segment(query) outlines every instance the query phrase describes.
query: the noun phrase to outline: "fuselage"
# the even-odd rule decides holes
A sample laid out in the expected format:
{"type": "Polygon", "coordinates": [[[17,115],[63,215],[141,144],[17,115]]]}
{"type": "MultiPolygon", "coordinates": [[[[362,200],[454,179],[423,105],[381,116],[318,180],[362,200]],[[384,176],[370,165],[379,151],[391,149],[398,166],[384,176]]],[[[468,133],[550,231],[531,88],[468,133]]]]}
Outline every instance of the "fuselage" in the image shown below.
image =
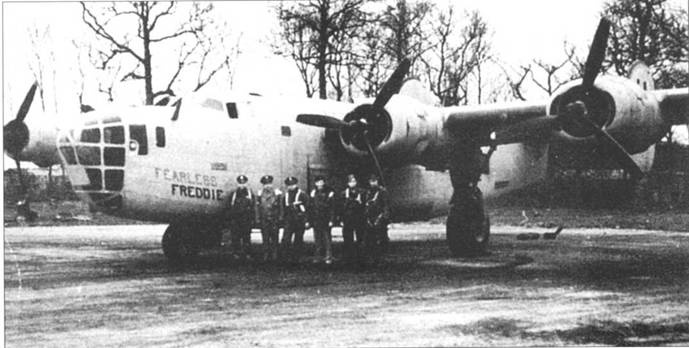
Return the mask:
{"type": "MultiPolygon", "coordinates": [[[[249,186],[256,191],[260,188],[259,177],[268,174],[274,176],[278,188],[286,176],[296,176],[302,189],[310,189],[315,175],[324,175],[335,189],[343,189],[345,175],[366,166],[366,159],[348,154],[322,130],[297,123],[294,119],[298,113],[315,112],[340,116],[352,109],[354,104],[315,100],[295,100],[248,95],[230,100],[208,98],[183,102],[177,121],[172,119],[174,107],[147,106],[93,113],[79,128],[60,130],[57,142],[63,163],[77,193],[84,199],[110,214],[145,220],[168,222],[191,217],[216,216],[222,213],[225,198],[235,186],[235,179],[240,173],[249,177],[249,186]],[[353,163],[358,163],[357,169],[353,169],[353,163]]],[[[404,163],[386,169],[386,183],[390,192],[393,215],[397,219],[421,219],[446,214],[452,190],[447,172],[427,170],[419,165],[404,163]]],[[[489,169],[479,184],[488,199],[539,180],[545,176],[547,146],[540,145],[510,144],[499,147],[491,157],[489,169]]],[[[409,102],[401,98],[398,102],[409,102]]]]}

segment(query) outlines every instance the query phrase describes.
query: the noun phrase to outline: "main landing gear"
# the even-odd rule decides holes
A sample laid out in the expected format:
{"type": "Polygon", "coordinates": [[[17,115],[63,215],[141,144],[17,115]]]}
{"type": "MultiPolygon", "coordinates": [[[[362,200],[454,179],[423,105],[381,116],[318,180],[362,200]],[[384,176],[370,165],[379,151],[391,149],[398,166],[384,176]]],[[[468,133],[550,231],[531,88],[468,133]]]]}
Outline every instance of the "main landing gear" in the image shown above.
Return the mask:
{"type": "Polygon", "coordinates": [[[479,256],[487,253],[490,231],[489,220],[485,213],[482,194],[477,185],[482,172],[486,174],[491,151],[488,155],[484,155],[471,133],[456,134],[448,147],[452,151],[448,154],[451,183],[454,189],[446,225],[446,235],[449,248],[453,256],[462,257],[479,256]]]}
{"type": "Polygon", "coordinates": [[[162,238],[162,245],[163,253],[169,261],[179,263],[186,263],[191,261],[197,256],[200,251],[221,245],[222,231],[220,224],[196,221],[178,221],[170,223],[162,238]]]}
{"type": "Polygon", "coordinates": [[[482,194],[480,190],[475,186],[466,188],[459,192],[455,191],[446,223],[446,237],[449,248],[453,256],[461,257],[478,256],[486,254],[490,235],[490,226],[489,219],[484,212],[482,194]]]}

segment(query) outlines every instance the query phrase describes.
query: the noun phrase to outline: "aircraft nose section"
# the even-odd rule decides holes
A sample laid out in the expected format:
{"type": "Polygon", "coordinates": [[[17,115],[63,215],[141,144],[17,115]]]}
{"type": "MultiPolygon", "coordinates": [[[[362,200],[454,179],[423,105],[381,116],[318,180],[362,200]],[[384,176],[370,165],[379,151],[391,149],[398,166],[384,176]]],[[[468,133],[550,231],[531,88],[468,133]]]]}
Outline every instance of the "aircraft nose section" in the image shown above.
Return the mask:
{"type": "Polygon", "coordinates": [[[125,141],[124,126],[118,122],[110,122],[106,121],[87,122],[80,128],[60,132],[57,143],[60,156],[67,174],[77,195],[97,208],[104,209],[109,211],[122,209],[123,199],[122,191],[124,187],[125,171],[125,141]]]}

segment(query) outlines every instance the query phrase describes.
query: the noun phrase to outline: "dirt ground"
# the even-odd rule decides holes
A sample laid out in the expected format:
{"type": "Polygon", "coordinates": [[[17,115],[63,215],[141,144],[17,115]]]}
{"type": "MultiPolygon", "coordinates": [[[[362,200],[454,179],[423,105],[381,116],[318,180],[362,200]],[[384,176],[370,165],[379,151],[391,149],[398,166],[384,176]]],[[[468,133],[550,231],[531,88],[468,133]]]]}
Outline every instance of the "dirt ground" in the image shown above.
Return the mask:
{"type": "MultiPolygon", "coordinates": [[[[594,208],[583,206],[574,208],[570,207],[562,207],[544,208],[528,203],[529,199],[525,198],[514,204],[507,202],[494,202],[487,205],[487,210],[490,215],[492,225],[505,226],[546,227],[550,228],[559,225],[569,227],[639,229],[689,232],[689,210],[681,208],[671,209],[660,207],[650,210],[637,210],[626,208],[594,208]]],[[[78,201],[57,201],[55,202],[32,202],[31,208],[39,215],[36,221],[26,222],[21,226],[72,226],[95,225],[124,225],[153,224],[148,222],[111,216],[103,213],[90,211],[86,203],[78,201]]],[[[14,206],[6,203],[4,207],[4,227],[17,227],[21,225],[16,222],[16,210],[14,206]]],[[[431,219],[430,224],[445,224],[445,217],[431,219]]]]}
{"type": "MultiPolygon", "coordinates": [[[[182,268],[167,265],[159,244],[165,225],[111,226],[29,227],[5,228],[5,341],[7,346],[256,346],[260,347],[317,346],[600,345],[689,345],[689,237],[688,233],[610,229],[565,229],[556,240],[517,241],[517,233],[552,231],[530,227],[494,227],[491,239],[491,254],[477,259],[452,259],[446,249],[442,225],[419,223],[392,225],[392,250],[378,266],[362,267],[335,264],[329,267],[307,263],[289,264],[232,263],[227,250],[214,250],[200,256],[197,265],[182,268]]],[[[336,252],[340,252],[341,234],[335,229],[336,252]]],[[[253,233],[254,242],[259,242],[259,233],[253,233]]]]}

